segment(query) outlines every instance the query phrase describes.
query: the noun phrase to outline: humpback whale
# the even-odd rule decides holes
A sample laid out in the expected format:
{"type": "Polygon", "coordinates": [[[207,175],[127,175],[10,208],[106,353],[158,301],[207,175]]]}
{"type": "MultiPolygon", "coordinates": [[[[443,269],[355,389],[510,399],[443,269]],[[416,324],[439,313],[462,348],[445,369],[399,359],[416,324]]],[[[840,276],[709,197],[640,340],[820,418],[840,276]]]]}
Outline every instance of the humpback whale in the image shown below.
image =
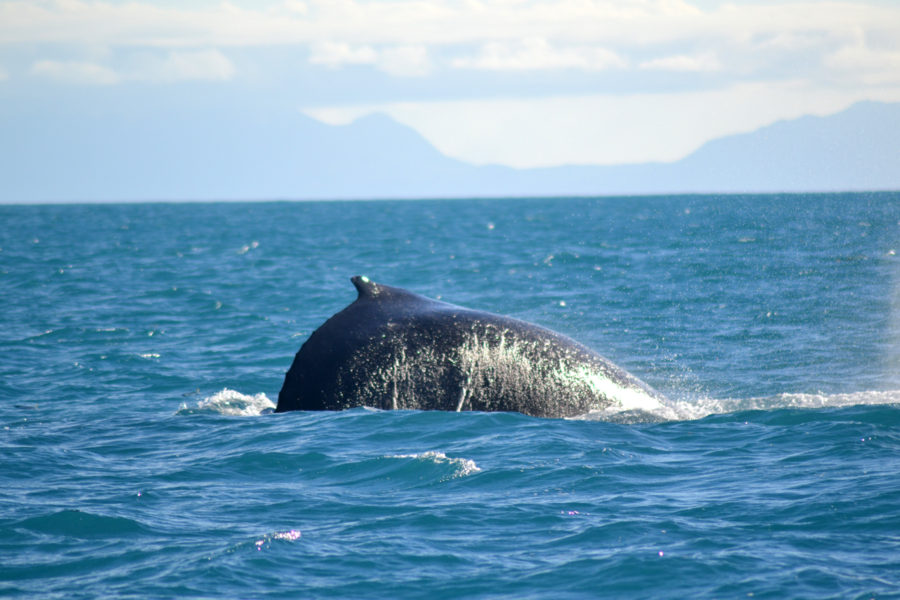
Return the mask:
{"type": "Polygon", "coordinates": [[[585,346],[561,334],[521,320],[453,305],[358,276],[351,278],[359,297],[316,329],[298,351],[280,389],[276,413],[297,410],[341,410],[365,405],[373,408],[460,411],[506,411],[541,417],[571,417],[595,410],[620,409],[654,410],[666,400],[644,383],[585,346]]]}

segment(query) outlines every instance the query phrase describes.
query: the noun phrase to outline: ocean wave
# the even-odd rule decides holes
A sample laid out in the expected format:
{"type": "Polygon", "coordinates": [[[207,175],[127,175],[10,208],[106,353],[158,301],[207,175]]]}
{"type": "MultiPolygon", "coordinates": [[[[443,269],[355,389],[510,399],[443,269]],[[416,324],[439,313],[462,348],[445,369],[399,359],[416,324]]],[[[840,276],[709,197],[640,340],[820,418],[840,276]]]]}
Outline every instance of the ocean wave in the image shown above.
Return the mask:
{"type": "Polygon", "coordinates": [[[257,416],[271,412],[275,409],[275,404],[263,393],[252,395],[243,394],[234,390],[225,388],[218,392],[197,402],[196,406],[189,406],[183,402],[176,413],[178,415],[203,414],[217,414],[229,416],[257,416]]]}
{"type": "Polygon", "coordinates": [[[448,457],[445,453],[437,451],[427,451],[422,453],[408,454],[392,455],[387,458],[404,459],[413,459],[438,465],[447,465],[451,466],[453,472],[451,478],[462,477],[475,473],[480,472],[481,468],[472,460],[464,458],[454,458],[448,457]]]}
{"type": "Polygon", "coordinates": [[[270,547],[273,541],[285,541],[292,542],[301,539],[301,532],[298,530],[292,529],[287,531],[279,531],[264,535],[262,538],[255,540],[254,545],[257,551],[261,551],[270,547]]]}
{"type": "Polygon", "coordinates": [[[20,521],[17,526],[36,533],[47,535],[68,536],[82,539],[87,538],[118,536],[130,536],[144,532],[145,528],[139,521],[119,516],[110,516],[93,513],[77,509],[65,509],[34,517],[20,521]]]}

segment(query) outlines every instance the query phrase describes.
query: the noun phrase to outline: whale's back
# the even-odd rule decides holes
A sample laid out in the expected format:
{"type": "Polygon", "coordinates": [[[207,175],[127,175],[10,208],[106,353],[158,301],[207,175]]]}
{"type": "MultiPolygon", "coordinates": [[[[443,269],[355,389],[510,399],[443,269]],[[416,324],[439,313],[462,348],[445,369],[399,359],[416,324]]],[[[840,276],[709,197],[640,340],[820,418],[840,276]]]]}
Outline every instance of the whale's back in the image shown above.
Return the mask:
{"type": "Polygon", "coordinates": [[[385,409],[511,411],[542,417],[564,417],[607,408],[625,395],[646,397],[647,402],[658,403],[661,397],[636,378],[578,342],[543,327],[509,317],[477,311],[424,297],[402,289],[378,284],[361,277],[353,277],[359,298],[321,325],[302,346],[296,356],[279,395],[277,412],[296,410],[339,410],[362,405],[385,409]]]}

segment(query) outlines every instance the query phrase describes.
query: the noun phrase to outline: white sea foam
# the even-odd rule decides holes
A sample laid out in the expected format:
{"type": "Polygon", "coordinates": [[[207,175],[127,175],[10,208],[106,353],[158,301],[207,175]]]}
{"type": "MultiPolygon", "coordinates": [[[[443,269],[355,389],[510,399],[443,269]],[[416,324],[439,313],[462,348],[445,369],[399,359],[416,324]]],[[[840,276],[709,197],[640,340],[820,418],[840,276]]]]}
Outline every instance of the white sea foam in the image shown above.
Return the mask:
{"type": "Polygon", "coordinates": [[[259,241],[252,241],[251,243],[243,246],[237,251],[237,254],[245,254],[251,250],[259,247],[259,241]]]}
{"type": "Polygon", "coordinates": [[[482,471],[473,460],[462,458],[451,458],[446,456],[443,452],[435,451],[427,451],[422,453],[393,455],[389,458],[408,459],[412,459],[431,462],[435,464],[448,464],[452,466],[454,470],[453,477],[462,477],[482,471]]]}
{"type": "Polygon", "coordinates": [[[248,395],[230,389],[226,388],[208,397],[201,400],[193,407],[183,403],[176,414],[218,414],[230,416],[257,416],[274,410],[275,404],[263,393],[248,395]]]}
{"type": "Polygon", "coordinates": [[[301,531],[292,529],[287,531],[277,532],[263,536],[262,538],[255,541],[254,545],[258,551],[261,551],[268,548],[273,540],[291,541],[291,542],[299,540],[301,537],[301,531]]]}
{"type": "MultiPolygon", "coordinates": [[[[892,390],[888,391],[865,391],[849,393],[831,394],[813,393],[784,393],[769,397],[752,398],[743,400],[729,401],[722,401],[727,408],[729,402],[736,404],[736,410],[783,408],[814,408],[837,407],[860,405],[871,405],[900,404],[900,390],[892,390]]],[[[729,412],[734,409],[728,408],[729,412]]]]}
{"type": "Polygon", "coordinates": [[[615,406],[599,411],[592,411],[575,419],[598,420],[618,422],[651,422],[700,419],[710,415],[749,410],[770,410],[784,408],[804,408],[809,409],[842,407],[860,405],[900,405],[900,390],[889,391],[868,391],[834,394],[812,393],[783,393],[772,396],[745,398],[727,398],[721,399],[702,397],[673,401],[657,408],[651,407],[640,407],[636,410],[623,406],[615,406]]]}

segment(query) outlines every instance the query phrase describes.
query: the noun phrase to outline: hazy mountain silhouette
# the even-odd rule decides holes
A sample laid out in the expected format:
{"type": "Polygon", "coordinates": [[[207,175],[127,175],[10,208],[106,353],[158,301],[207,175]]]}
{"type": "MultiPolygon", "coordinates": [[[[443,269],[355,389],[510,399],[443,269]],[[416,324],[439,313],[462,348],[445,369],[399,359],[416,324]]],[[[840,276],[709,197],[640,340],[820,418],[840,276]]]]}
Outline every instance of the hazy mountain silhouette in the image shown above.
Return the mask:
{"type": "Polygon", "coordinates": [[[444,156],[415,131],[383,115],[371,115],[344,126],[325,125],[294,110],[262,108],[252,103],[225,105],[210,99],[193,103],[170,101],[142,111],[130,110],[127,104],[88,108],[75,106],[47,114],[0,117],[0,202],[63,201],[380,198],[641,194],[653,193],[805,191],[900,189],[900,103],[861,102],[835,115],[779,122],[754,132],[713,140],[679,162],[616,166],[568,166],[533,169],[470,165],[444,156]]]}

